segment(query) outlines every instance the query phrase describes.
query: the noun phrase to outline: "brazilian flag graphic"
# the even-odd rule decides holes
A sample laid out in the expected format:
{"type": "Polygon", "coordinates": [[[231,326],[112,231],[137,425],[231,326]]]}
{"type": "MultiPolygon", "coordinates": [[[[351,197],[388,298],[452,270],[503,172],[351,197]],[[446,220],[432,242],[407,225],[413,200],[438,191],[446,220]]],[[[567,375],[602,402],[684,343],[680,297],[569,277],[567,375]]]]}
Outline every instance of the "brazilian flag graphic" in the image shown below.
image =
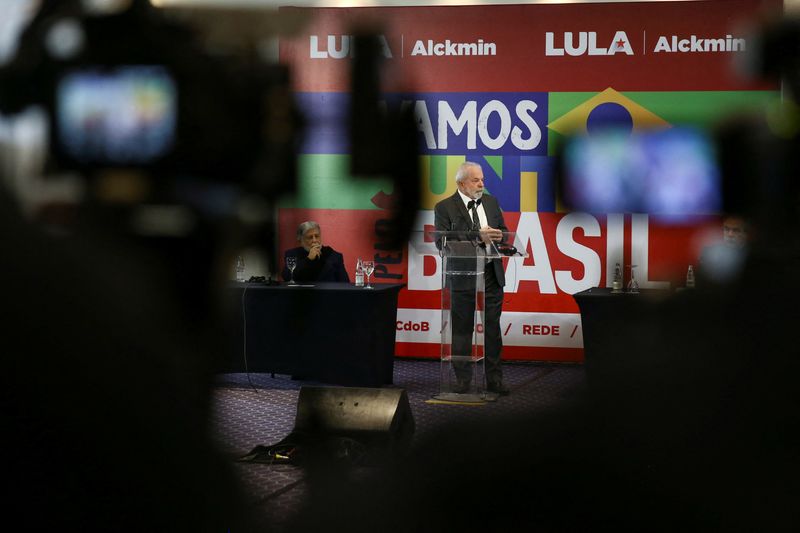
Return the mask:
{"type": "Polygon", "coordinates": [[[699,127],[711,127],[728,114],[761,108],[778,94],[773,91],[695,91],[673,92],[628,92],[622,93],[609,87],[600,93],[549,93],[548,155],[556,154],[564,136],[591,133],[609,126],[635,131],[669,127],[673,125],[689,125],[699,127]]]}
{"type": "MultiPolygon", "coordinates": [[[[666,128],[676,125],[694,126],[703,129],[711,128],[725,117],[733,113],[763,109],[766,104],[777,96],[777,92],[765,91],[628,92],[622,93],[610,87],[598,93],[549,93],[548,155],[553,156],[557,153],[565,137],[571,135],[589,135],[608,127],[625,130],[630,132],[666,128]]],[[[539,190],[539,211],[543,210],[545,191],[539,190]]],[[[556,197],[554,210],[559,212],[564,209],[556,197]]]]}
{"type": "Polygon", "coordinates": [[[654,113],[612,88],[608,88],[587,100],[552,122],[547,126],[553,131],[563,135],[591,133],[610,126],[631,131],[647,128],[668,127],[669,123],[654,113]]]}
{"type": "MultiPolygon", "coordinates": [[[[563,141],[564,136],[592,134],[610,127],[615,129],[629,132],[670,127],[670,123],[634,100],[609,87],[603,91],[588,98],[553,120],[553,100],[558,101],[558,94],[550,93],[551,118],[549,123],[548,154],[554,155],[563,141]]],[[[563,212],[564,209],[557,195],[555,185],[551,183],[547,192],[553,197],[550,203],[555,207],[547,211],[563,212]]],[[[538,191],[540,207],[545,205],[541,200],[544,191],[538,191]]],[[[570,101],[567,96],[564,101],[570,101]]]]}

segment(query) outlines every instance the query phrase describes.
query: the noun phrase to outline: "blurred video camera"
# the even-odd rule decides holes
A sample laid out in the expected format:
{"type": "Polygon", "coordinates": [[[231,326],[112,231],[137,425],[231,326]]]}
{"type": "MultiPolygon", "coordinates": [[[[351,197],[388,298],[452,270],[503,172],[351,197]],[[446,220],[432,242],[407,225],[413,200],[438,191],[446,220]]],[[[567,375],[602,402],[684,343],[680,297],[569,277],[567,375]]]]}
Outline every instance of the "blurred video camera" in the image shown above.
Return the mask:
{"type": "Polygon", "coordinates": [[[254,55],[208,51],[195,30],[142,1],[122,2],[128,6],[113,12],[96,12],[86,7],[90,2],[71,1],[45,2],[23,33],[15,57],[0,69],[0,114],[14,114],[35,105],[45,109],[49,124],[48,172],[77,171],[89,177],[102,170],[135,169],[155,179],[189,178],[233,185],[272,196],[295,188],[295,155],[302,123],[291,99],[287,69],[264,63],[254,55]]]}
{"type": "Polygon", "coordinates": [[[676,127],[642,132],[632,132],[611,128],[585,136],[576,136],[566,140],[559,160],[562,197],[566,205],[574,209],[597,213],[649,213],[665,221],[684,222],[697,215],[718,213],[722,206],[722,177],[717,158],[714,140],[706,133],[694,128],[676,127]]]}

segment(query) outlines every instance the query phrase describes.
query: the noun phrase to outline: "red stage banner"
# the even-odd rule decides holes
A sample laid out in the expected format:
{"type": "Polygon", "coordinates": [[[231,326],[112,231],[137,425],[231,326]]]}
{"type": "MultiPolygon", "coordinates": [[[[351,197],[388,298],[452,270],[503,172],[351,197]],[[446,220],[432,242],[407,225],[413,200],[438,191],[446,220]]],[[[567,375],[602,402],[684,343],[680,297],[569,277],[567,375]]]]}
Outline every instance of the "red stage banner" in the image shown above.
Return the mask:
{"type": "Polygon", "coordinates": [[[397,90],[473,92],[510,91],[546,92],[599,91],[611,86],[620,91],[755,90],[769,88],[766,84],[748,81],[737,75],[731,60],[754,45],[750,31],[760,18],[782,7],[780,0],[714,0],[708,1],[575,4],[327,9],[315,9],[312,24],[297,38],[280,43],[280,60],[292,65],[297,91],[332,92],[349,90],[347,57],[351,54],[350,35],[362,28],[379,28],[387,64],[400,69],[403,79],[397,90]]]}
{"type": "Polygon", "coordinates": [[[516,231],[531,257],[505,260],[507,282],[502,323],[505,359],[579,361],[582,357],[582,328],[573,293],[595,286],[609,286],[615,266],[637,265],[636,276],[642,288],[683,286],[688,265],[696,263],[702,246],[720,235],[718,217],[707,211],[680,225],[639,213],[566,213],[557,198],[554,152],[563,137],[584,132],[608,119],[628,124],[632,132],[648,129],[667,129],[685,122],[708,127],[727,114],[751,105],[760,105],[777,94],[777,85],[745,77],[737,67],[756,46],[752,33],[760,21],[783,7],[781,0],[710,0],[706,1],[318,9],[286,8],[312,15],[311,22],[298,36],[280,42],[280,60],[290,66],[298,103],[310,125],[301,151],[300,196],[279,210],[280,251],[293,247],[296,224],[311,219],[321,223],[324,241],[343,253],[351,279],[357,257],[375,259],[375,281],[407,283],[399,298],[396,355],[438,357],[440,259],[434,254],[415,254],[413,243],[401,250],[382,250],[372,237],[385,221],[392,191],[388,184],[350,178],[347,162],[349,143],[346,124],[352,35],[366,28],[378,31],[384,57],[384,96],[387,106],[412,106],[418,126],[423,195],[416,230],[432,226],[434,204],[455,192],[454,172],[465,159],[482,164],[488,192],[498,198],[510,229],[516,231]]]}

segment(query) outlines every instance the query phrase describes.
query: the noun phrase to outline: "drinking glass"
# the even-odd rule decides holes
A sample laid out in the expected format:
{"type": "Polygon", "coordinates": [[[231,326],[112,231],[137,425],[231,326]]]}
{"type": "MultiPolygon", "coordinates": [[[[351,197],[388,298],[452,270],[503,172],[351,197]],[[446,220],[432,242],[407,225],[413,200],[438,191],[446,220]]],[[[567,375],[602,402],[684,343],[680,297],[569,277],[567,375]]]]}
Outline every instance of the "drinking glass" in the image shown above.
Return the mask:
{"type": "Polygon", "coordinates": [[[366,284],[364,289],[370,289],[374,288],[370,284],[370,277],[374,270],[374,261],[370,260],[362,261],[362,267],[364,272],[367,276],[366,284]]]}
{"type": "Polygon", "coordinates": [[[290,271],[290,280],[288,283],[291,285],[295,284],[293,277],[293,272],[296,267],[297,263],[297,258],[293,256],[286,257],[286,263],[287,267],[290,271]]]}
{"type": "Polygon", "coordinates": [[[627,286],[628,292],[634,294],[639,293],[639,287],[638,283],[635,278],[634,270],[638,265],[629,265],[629,267],[631,272],[630,276],[630,280],[627,286]]]}

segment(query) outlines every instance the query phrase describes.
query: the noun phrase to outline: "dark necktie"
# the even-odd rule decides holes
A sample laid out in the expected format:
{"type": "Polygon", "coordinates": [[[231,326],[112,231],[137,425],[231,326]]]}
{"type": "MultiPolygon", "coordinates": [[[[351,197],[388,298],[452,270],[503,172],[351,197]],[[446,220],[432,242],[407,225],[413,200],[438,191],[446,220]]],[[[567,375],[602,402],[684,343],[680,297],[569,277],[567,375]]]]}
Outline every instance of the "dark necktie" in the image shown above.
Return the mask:
{"type": "Polygon", "coordinates": [[[480,205],[481,201],[479,198],[477,201],[470,200],[467,205],[468,209],[472,211],[472,217],[473,225],[472,230],[476,231],[480,229],[480,221],[477,212],[477,207],[480,205]]]}

